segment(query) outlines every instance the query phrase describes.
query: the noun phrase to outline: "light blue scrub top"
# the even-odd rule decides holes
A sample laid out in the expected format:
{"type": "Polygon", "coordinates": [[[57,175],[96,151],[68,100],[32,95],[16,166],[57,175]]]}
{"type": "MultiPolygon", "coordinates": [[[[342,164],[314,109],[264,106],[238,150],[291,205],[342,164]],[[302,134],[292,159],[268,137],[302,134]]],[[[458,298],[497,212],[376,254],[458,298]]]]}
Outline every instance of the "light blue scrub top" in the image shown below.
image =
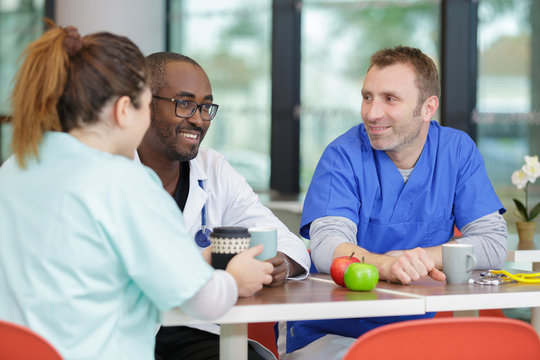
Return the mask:
{"type": "Polygon", "coordinates": [[[0,169],[0,318],[29,327],[49,340],[65,359],[154,359],[155,324],[159,319],[159,311],[178,306],[191,297],[212,277],[213,270],[202,258],[192,239],[186,232],[179,209],[171,196],[164,191],[157,175],[151,170],[126,158],[98,151],[81,143],[67,133],[53,132],[46,134],[40,148],[40,162],[30,161],[24,171],[19,168],[12,156],[0,169]]]}
{"type": "MultiPolygon", "coordinates": [[[[367,133],[363,124],[354,127],[331,143],[326,149],[318,164],[305,199],[300,230],[302,236],[309,239],[309,229],[311,222],[318,218],[328,216],[339,216],[347,218],[357,224],[357,244],[371,252],[382,253],[392,250],[436,246],[448,241],[453,235],[454,222],[459,228],[481,217],[497,211],[501,214],[505,211],[493,188],[485,170],[483,160],[472,139],[462,131],[441,126],[433,120],[429,128],[427,140],[423,151],[406,184],[395,165],[384,151],[377,151],[371,147],[367,133]]],[[[288,322],[287,352],[290,352],[307,344],[328,333],[357,337],[367,330],[391,322],[416,317],[386,317],[378,318],[288,322]]]]}

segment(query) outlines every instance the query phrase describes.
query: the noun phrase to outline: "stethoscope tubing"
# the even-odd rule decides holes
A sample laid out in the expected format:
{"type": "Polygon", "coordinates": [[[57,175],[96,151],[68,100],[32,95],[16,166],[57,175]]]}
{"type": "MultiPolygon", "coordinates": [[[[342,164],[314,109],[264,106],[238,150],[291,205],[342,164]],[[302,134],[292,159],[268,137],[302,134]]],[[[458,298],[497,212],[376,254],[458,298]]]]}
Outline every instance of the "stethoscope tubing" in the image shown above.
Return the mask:
{"type": "MultiPolygon", "coordinates": [[[[198,231],[195,236],[195,240],[198,246],[203,248],[208,247],[211,243],[210,238],[211,231],[207,228],[206,207],[206,202],[201,210],[201,230],[198,231]]],[[[199,187],[204,190],[203,180],[199,179],[198,182],[199,187]]]]}

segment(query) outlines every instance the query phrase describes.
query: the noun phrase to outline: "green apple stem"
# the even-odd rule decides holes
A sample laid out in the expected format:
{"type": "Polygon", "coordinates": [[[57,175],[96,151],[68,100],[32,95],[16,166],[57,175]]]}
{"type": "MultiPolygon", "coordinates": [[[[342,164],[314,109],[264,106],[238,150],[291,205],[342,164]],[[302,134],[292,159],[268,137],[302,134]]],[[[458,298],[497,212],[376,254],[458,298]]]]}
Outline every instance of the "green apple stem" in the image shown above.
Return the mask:
{"type": "Polygon", "coordinates": [[[365,259],[363,255],[362,257],[362,263],[366,262],[365,261],[365,259]]]}

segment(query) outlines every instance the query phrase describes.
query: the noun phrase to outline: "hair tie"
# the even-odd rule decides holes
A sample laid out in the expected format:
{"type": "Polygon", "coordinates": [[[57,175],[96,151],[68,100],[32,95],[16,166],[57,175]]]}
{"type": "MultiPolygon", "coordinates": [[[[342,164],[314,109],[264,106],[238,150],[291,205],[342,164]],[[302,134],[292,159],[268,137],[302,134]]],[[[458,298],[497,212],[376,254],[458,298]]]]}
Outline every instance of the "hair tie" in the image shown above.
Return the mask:
{"type": "Polygon", "coordinates": [[[80,51],[83,45],[82,39],[77,29],[73,26],[68,26],[63,30],[66,32],[66,36],[64,40],[64,46],[69,56],[73,56],[80,51]]]}

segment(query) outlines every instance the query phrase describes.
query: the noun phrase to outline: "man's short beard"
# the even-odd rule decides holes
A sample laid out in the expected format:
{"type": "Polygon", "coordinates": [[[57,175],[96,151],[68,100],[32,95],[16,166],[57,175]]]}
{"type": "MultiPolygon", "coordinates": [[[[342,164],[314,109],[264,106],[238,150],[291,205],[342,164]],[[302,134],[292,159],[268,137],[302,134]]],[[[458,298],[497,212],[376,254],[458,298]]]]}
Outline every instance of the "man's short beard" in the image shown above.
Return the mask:
{"type": "Polygon", "coordinates": [[[189,161],[193,159],[197,156],[198,152],[198,148],[187,154],[182,154],[178,153],[174,147],[167,146],[169,145],[168,143],[165,151],[165,155],[168,160],[171,161],[181,161],[179,162],[189,161]]]}
{"type": "MultiPolygon", "coordinates": [[[[198,146],[194,146],[188,154],[182,154],[177,151],[175,145],[177,140],[169,136],[168,137],[169,131],[166,127],[161,127],[159,122],[152,116],[151,128],[147,131],[152,131],[157,141],[165,146],[164,153],[166,159],[172,162],[177,161],[183,162],[191,160],[197,156],[199,150],[198,146]]],[[[180,131],[179,128],[174,130],[177,137],[180,131]]]]}

